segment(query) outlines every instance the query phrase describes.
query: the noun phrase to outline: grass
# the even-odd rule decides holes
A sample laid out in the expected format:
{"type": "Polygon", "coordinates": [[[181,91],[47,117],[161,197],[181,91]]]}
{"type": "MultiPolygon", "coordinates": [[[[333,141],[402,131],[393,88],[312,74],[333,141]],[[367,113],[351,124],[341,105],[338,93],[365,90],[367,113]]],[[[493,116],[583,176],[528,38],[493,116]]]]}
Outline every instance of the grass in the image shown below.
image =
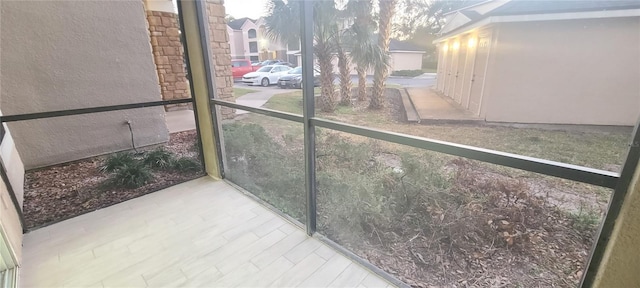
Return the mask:
{"type": "Polygon", "coordinates": [[[423,68],[422,71],[424,73],[437,73],[437,68],[423,68]]]}
{"type": "MultiPolygon", "coordinates": [[[[317,110],[317,116],[353,124],[457,143],[551,160],[600,169],[606,169],[612,166],[621,165],[626,151],[630,133],[623,131],[595,132],[548,130],[533,128],[518,128],[501,126],[457,124],[410,124],[396,121],[377,111],[364,110],[356,112],[349,107],[339,106],[335,113],[323,113],[317,110]]],[[[302,95],[300,91],[295,91],[290,93],[275,95],[265,104],[267,108],[291,113],[302,114],[302,95]]]]}
{"type": "Polygon", "coordinates": [[[421,70],[399,70],[397,71],[392,71],[391,75],[394,76],[413,77],[415,77],[423,74],[424,72],[421,70]]]}
{"type": "Polygon", "coordinates": [[[244,88],[235,88],[234,86],[233,91],[233,95],[234,99],[236,99],[247,94],[255,92],[259,92],[257,90],[244,88]]]}

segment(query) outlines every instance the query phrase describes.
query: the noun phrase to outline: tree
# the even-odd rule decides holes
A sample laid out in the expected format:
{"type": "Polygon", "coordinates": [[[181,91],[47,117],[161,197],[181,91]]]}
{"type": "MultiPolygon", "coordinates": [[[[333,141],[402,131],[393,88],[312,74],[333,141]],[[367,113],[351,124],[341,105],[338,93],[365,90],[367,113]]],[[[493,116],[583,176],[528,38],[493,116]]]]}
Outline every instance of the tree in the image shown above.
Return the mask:
{"type": "Polygon", "coordinates": [[[343,31],[340,36],[341,37],[336,37],[336,52],[338,60],[339,77],[340,95],[341,99],[339,104],[346,106],[351,106],[351,90],[352,86],[349,67],[350,63],[345,43],[349,34],[348,31],[343,31]]]}
{"type": "MultiPolygon", "coordinates": [[[[378,27],[379,31],[378,40],[378,45],[385,54],[388,54],[390,41],[392,24],[391,22],[394,15],[398,0],[378,0],[380,12],[378,27]]],[[[384,97],[385,83],[388,76],[388,66],[377,67],[374,72],[374,80],[371,101],[369,107],[373,109],[380,109],[384,107],[386,102],[384,97]]]]}
{"type": "Polygon", "coordinates": [[[367,71],[371,68],[378,69],[382,69],[382,66],[386,66],[388,61],[386,55],[377,44],[374,39],[373,34],[376,24],[371,13],[373,5],[372,0],[350,0],[345,7],[348,14],[353,16],[354,20],[350,30],[349,38],[352,42],[350,54],[352,60],[356,65],[356,71],[358,75],[358,101],[365,101],[367,97],[366,90],[366,81],[367,71]]]}
{"type": "Polygon", "coordinates": [[[232,15],[226,14],[225,18],[226,22],[227,23],[228,23],[235,20],[235,19],[232,15]]]}
{"type": "MultiPolygon", "coordinates": [[[[320,71],[321,95],[322,111],[329,112],[334,112],[337,105],[337,101],[334,89],[333,80],[333,66],[332,62],[336,48],[335,50],[336,39],[339,35],[337,10],[334,1],[314,1],[314,53],[319,65],[320,71]]],[[[267,7],[268,11],[268,15],[265,19],[267,32],[270,38],[282,41],[283,43],[287,43],[300,40],[300,23],[301,1],[289,1],[285,3],[283,0],[271,0],[267,7]]]]}

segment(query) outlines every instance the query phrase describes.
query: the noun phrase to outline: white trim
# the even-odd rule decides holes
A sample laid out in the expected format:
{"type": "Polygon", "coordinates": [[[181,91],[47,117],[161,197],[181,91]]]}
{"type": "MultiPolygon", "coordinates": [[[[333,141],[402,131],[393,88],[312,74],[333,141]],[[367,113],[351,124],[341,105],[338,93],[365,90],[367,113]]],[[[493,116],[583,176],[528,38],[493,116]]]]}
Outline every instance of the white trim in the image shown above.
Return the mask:
{"type": "Polygon", "coordinates": [[[455,13],[456,12],[457,12],[478,6],[491,2],[493,2],[493,0],[488,0],[472,5],[468,6],[452,11],[448,12],[442,15],[445,16],[455,13]]]}
{"type": "Polygon", "coordinates": [[[525,15],[500,16],[488,17],[469,26],[460,32],[435,39],[432,43],[435,44],[446,40],[447,39],[463,34],[470,30],[495,23],[516,22],[543,21],[566,20],[592,19],[607,18],[634,17],[640,17],[640,9],[627,9],[625,10],[597,11],[562,13],[535,14],[525,15]]]}

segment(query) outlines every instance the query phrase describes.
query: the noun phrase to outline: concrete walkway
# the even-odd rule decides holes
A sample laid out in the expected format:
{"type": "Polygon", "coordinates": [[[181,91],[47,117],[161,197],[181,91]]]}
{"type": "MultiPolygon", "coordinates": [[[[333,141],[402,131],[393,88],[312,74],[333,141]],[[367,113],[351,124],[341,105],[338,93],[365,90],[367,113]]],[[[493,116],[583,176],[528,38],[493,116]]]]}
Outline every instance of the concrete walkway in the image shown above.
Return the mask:
{"type": "MultiPolygon", "coordinates": [[[[249,93],[238,98],[237,98],[235,102],[240,105],[243,105],[251,107],[257,107],[255,108],[261,107],[273,96],[279,94],[288,93],[292,91],[292,90],[281,89],[276,87],[272,88],[262,88],[257,92],[249,93]]],[[[236,110],[236,115],[239,115],[249,113],[249,112],[242,110],[236,110]]]]}
{"type": "Polygon", "coordinates": [[[194,116],[194,112],[191,110],[178,110],[176,111],[170,111],[166,112],[166,120],[167,126],[169,133],[173,133],[192,130],[196,130],[196,125],[194,116]]]}
{"type": "Polygon", "coordinates": [[[439,95],[430,88],[406,88],[412,103],[419,116],[421,123],[446,122],[474,122],[481,121],[481,119],[467,110],[461,107],[450,99],[439,95]]]}

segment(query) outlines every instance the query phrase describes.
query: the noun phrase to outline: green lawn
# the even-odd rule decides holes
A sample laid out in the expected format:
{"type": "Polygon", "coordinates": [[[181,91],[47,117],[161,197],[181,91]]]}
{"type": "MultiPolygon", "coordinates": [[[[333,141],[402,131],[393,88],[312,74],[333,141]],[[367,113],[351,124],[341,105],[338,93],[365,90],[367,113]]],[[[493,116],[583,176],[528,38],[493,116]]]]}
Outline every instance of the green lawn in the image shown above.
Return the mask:
{"type": "Polygon", "coordinates": [[[233,95],[234,99],[236,99],[240,97],[249,93],[257,92],[257,90],[250,89],[244,88],[233,88],[233,95]]]}
{"type": "Polygon", "coordinates": [[[437,68],[424,68],[421,70],[425,73],[435,73],[437,72],[437,68]]]}
{"type": "MultiPolygon", "coordinates": [[[[587,132],[578,130],[574,131],[552,130],[533,128],[518,128],[502,126],[461,124],[412,124],[397,121],[387,114],[369,110],[355,111],[350,107],[339,106],[335,113],[316,112],[318,117],[364,126],[446,141],[502,151],[600,169],[610,169],[622,164],[623,158],[626,153],[630,132],[623,129],[608,131],[597,131],[587,132]]],[[[302,94],[300,90],[289,93],[275,95],[265,104],[266,108],[292,113],[302,114],[302,94]]]]}

